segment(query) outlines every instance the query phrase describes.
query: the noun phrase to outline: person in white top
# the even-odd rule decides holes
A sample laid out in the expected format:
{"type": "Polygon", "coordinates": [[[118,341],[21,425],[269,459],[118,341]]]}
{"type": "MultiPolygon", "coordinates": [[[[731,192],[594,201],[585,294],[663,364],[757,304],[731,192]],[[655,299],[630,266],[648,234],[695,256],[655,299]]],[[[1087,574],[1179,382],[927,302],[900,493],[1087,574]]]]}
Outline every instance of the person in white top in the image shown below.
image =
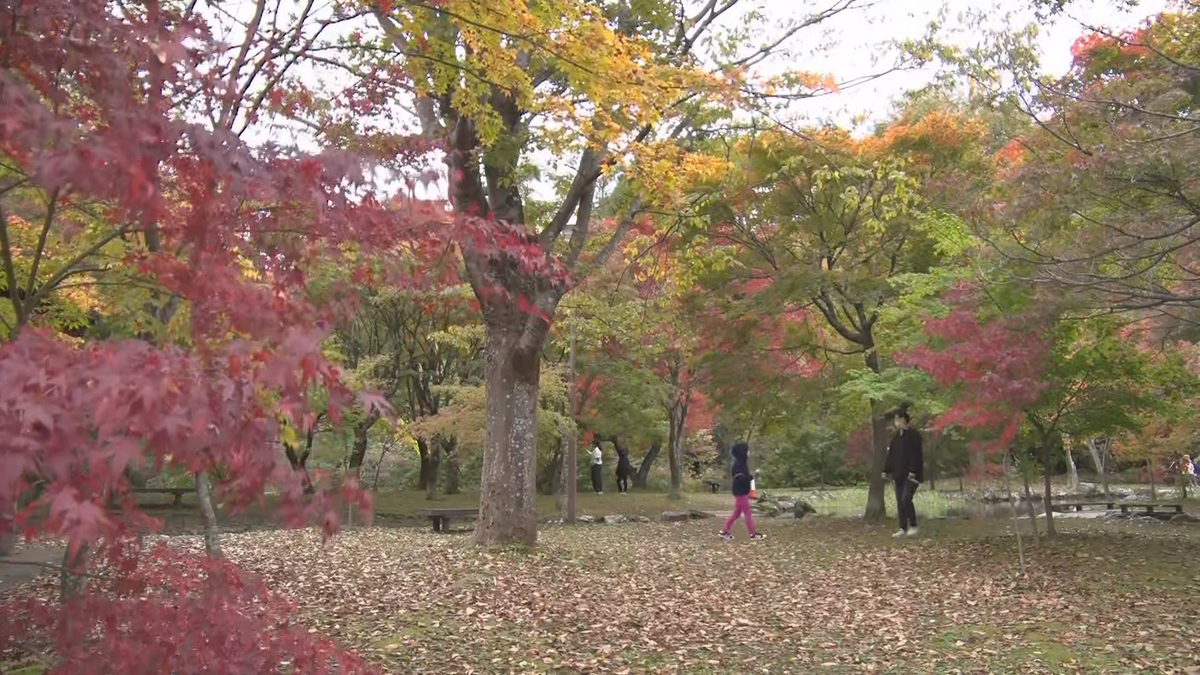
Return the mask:
{"type": "Polygon", "coordinates": [[[591,478],[594,492],[598,494],[603,494],[602,477],[602,465],[603,461],[601,448],[599,444],[597,443],[592,453],[591,478]]]}

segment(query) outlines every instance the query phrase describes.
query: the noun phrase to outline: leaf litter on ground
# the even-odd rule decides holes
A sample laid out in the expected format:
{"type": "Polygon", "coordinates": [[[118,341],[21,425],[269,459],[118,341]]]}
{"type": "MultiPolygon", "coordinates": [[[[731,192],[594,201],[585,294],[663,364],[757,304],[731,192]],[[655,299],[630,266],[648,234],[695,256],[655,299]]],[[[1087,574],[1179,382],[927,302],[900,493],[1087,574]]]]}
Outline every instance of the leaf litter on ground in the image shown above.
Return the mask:
{"type": "MultiPolygon", "coordinates": [[[[892,542],[882,530],[850,521],[823,519],[766,524],[772,536],[764,542],[719,541],[704,523],[561,527],[546,528],[533,551],[487,552],[474,547],[469,536],[438,535],[412,528],[354,528],[325,543],[316,531],[259,531],[225,537],[225,554],[292,598],[311,628],[360,651],[390,673],[561,672],[610,673],[676,672],[795,673],[823,670],[838,672],[1195,672],[1200,660],[1194,629],[1200,622],[1196,580],[1200,572],[1200,538],[1172,526],[1146,532],[1082,528],[1029,547],[1029,573],[1019,576],[1012,537],[998,523],[940,523],[919,541],[892,542]]],[[[174,537],[175,545],[199,549],[199,538],[174,537]]],[[[42,577],[43,590],[52,589],[54,580],[42,577]]]]}

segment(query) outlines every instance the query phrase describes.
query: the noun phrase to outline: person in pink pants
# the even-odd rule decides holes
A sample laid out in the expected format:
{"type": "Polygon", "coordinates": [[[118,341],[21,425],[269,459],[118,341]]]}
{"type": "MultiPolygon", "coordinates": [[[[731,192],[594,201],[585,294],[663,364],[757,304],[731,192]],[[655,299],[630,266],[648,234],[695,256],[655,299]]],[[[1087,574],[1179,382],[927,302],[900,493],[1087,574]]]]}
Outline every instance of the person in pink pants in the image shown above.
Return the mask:
{"type": "Polygon", "coordinates": [[[732,449],[733,460],[732,477],[732,491],[735,498],[735,508],[720,534],[723,539],[732,539],[731,529],[739,517],[744,515],[751,540],[763,539],[764,535],[756,532],[752,515],[750,509],[751,474],[748,467],[748,444],[744,442],[737,442],[732,449]]]}

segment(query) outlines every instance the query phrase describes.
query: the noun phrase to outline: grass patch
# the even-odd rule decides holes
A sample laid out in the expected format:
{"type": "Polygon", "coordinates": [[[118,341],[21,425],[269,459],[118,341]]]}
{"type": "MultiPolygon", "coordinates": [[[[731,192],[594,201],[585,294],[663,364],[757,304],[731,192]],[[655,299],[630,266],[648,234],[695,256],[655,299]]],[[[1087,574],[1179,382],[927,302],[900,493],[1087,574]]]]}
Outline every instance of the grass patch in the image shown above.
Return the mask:
{"type": "MultiPolygon", "coordinates": [[[[864,486],[835,488],[825,490],[803,489],[791,489],[767,490],[772,495],[799,497],[806,499],[820,513],[826,513],[838,517],[860,517],[865,510],[867,502],[868,488],[864,486]]],[[[915,494],[914,501],[918,516],[931,517],[945,517],[967,510],[973,503],[968,496],[953,492],[949,493],[922,488],[915,494]]],[[[894,493],[890,485],[885,490],[885,500],[889,513],[894,512],[894,493]]]]}

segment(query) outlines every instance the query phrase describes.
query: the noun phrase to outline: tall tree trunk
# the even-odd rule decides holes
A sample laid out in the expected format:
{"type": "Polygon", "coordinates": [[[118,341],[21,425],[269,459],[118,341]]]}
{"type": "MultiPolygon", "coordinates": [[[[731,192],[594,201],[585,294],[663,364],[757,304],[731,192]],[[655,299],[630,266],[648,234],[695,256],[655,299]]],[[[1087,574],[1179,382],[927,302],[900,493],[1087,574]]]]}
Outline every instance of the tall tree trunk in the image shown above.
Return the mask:
{"type": "Polygon", "coordinates": [[[426,477],[426,499],[431,500],[435,499],[437,495],[438,476],[440,461],[440,446],[435,444],[428,447],[428,471],[426,477]]]}
{"type": "Polygon", "coordinates": [[[633,479],[633,487],[640,489],[646,489],[648,481],[648,476],[654,462],[661,450],[661,443],[658,441],[654,441],[643,458],[633,479]]]}
{"type": "Polygon", "coordinates": [[[1003,459],[1004,463],[1004,477],[1005,487],[1010,507],[1012,511],[1014,530],[1018,545],[1019,561],[1022,574],[1025,574],[1025,563],[1023,542],[1019,527],[1019,518],[1015,501],[1012,493],[1009,472],[1009,453],[1006,452],[1003,459]]]}
{"type": "Polygon", "coordinates": [[[1148,460],[1151,495],[1151,501],[1157,501],[1156,478],[1156,464],[1153,458],[1148,460]]]}
{"type": "Polygon", "coordinates": [[[540,361],[540,349],[522,349],[518,347],[520,332],[514,334],[502,326],[488,324],[485,341],[486,369],[485,373],[486,393],[485,444],[481,483],[480,511],[474,537],[478,544],[488,546],[521,543],[534,546],[537,538],[535,469],[540,361]]]}
{"type": "Polygon", "coordinates": [[[1053,518],[1052,499],[1052,474],[1051,469],[1052,451],[1051,444],[1047,438],[1043,437],[1041,440],[1041,445],[1044,470],[1044,505],[1046,516],[1046,536],[1052,538],[1056,536],[1056,531],[1053,518]]]}
{"type": "Polygon", "coordinates": [[[873,452],[869,462],[868,475],[868,497],[866,506],[863,516],[864,521],[875,523],[883,522],[886,517],[885,492],[885,482],[882,475],[883,468],[886,461],[887,449],[890,437],[887,427],[887,422],[882,415],[881,404],[872,400],[871,405],[872,440],[873,452]]]}
{"type": "Polygon", "coordinates": [[[826,447],[824,443],[821,443],[819,453],[818,482],[821,489],[825,489],[825,465],[826,447]]]}
{"type": "Polygon", "coordinates": [[[557,462],[554,480],[555,508],[557,513],[565,516],[567,508],[567,471],[568,437],[565,433],[559,436],[559,446],[557,451],[560,461],[557,462]]]}
{"type": "Polygon", "coordinates": [[[425,439],[418,438],[417,443],[420,466],[417,489],[423,491],[428,490],[430,466],[431,463],[429,445],[425,439]]]}
{"type": "Polygon", "coordinates": [[[449,438],[443,445],[443,450],[446,460],[447,466],[446,475],[445,494],[449,495],[458,494],[460,490],[460,465],[457,453],[457,438],[449,438]]]}
{"type": "Polygon", "coordinates": [[[684,428],[688,407],[681,401],[672,401],[669,418],[668,458],[669,458],[670,477],[669,498],[679,500],[682,496],[683,468],[682,451],[684,428]]]}
{"type": "Polygon", "coordinates": [[[1067,461],[1068,473],[1068,489],[1073,491],[1078,489],[1079,483],[1078,470],[1068,443],[1064,443],[1064,453],[1067,461]]]}
{"type": "Polygon", "coordinates": [[[60,574],[60,600],[64,603],[81,594],[85,590],[87,579],[87,569],[89,562],[89,546],[86,542],[80,544],[76,551],[72,552],[69,546],[64,552],[62,567],[60,574]]]}
{"type": "Polygon", "coordinates": [[[563,450],[563,443],[560,441],[549,461],[537,470],[536,486],[539,494],[544,495],[552,495],[556,493],[557,484],[557,480],[563,466],[565,454],[563,450]]]}
{"type": "Polygon", "coordinates": [[[354,431],[353,447],[348,462],[349,471],[358,477],[368,449],[369,430],[379,418],[379,414],[373,411],[355,426],[354,431]]]}
{"type": "Polygon", "coordinates": [[[1024,491],[1024,497],[1027,503],[1029,510],[1029,515],[1035,537],[1039,539],[1040,535],[1036,514],[1037,510],[1032,499],[1031,487],[1028,467],[1023,465],[1021,469],[1024,491]]]}
{"type": "Polygon", "coordinates": [[[1103,446],[1096,442],[1096,438],[1089,438],[1087,444],[1093,460],[1098,475],[1102,482],[1102,486],[1106,500],[1111,499],[1108,477],[1107,446],[1107,440],[1103,446]]]}
{"type": "Polygon", "coordinates": [[[381,449],[380,455],[376,464],[373,480],[372,490],[377,490],[383,461],[391,448],[391,444],[385,444],[381,449]]]}
{"type": "Polygon", "coordinates": [[[220,546],[220,533],[215,509],[212,503],[210,486],[208,481],[207,474],[202,471],[195,474],[196,493],[199,506],[204,523],[204,538],[206,554],[211,558],[220,558],[222,554],[220,546]]]}
{"type": "MultiPolygon", "coordinates": [[[[870,406],[873,452],[868,469],[868,497],[863,516],[863,521],[875,523],[883,522],[886,517],[885,492],[885,483],[882,473],[886,460],[890,434],[887,428],[887,422],[883,417],[882,403],[872,400],[870,406]]],[[[876,374],[881,372],[878,356],[874,348],[873,340],[868,328],[864,331],[866,352],[865,361],[868,368],[876,374]]]]}

